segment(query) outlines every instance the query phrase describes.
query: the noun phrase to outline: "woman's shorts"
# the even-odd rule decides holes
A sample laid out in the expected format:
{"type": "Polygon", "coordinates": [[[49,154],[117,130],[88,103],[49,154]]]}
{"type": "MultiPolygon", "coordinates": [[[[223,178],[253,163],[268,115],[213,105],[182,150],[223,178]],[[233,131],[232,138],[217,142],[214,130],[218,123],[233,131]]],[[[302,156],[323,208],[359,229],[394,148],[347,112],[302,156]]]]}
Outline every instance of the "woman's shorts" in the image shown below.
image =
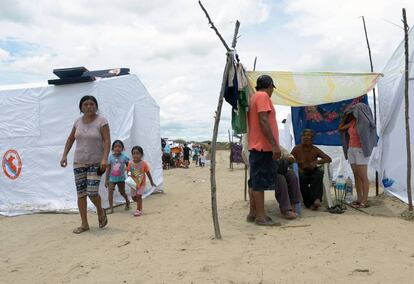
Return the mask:
{"type": "Polygon", "coordinates": [[[76,188],[77,188],[77,194],[78,198],[87,196],[92,197],[99,195],[99,187],[101,176],[98,175],[97,172],[100,166],[99,164],[84,164],[76,163],[73,170],[74,172],[76,188]]]}
{"type": "Polygon", "coordinates": [[[362,148],[349,147],[347,155],[348,155],[348,160],[350,164],[363,165],[368,165],[370,157],[366,157],[364,156],[362,148]]]}
{"type": "Polygon", "coordinates": [[[277,177],[277,172],[278,166],[276,161],[271,157],[273,156],[272,152],[265,152],[250,150],[249,160],[250,172],[250,178],[248,183],[250,188],[251,188],[255,191],[274,190],[276,189],[277,177]]]}

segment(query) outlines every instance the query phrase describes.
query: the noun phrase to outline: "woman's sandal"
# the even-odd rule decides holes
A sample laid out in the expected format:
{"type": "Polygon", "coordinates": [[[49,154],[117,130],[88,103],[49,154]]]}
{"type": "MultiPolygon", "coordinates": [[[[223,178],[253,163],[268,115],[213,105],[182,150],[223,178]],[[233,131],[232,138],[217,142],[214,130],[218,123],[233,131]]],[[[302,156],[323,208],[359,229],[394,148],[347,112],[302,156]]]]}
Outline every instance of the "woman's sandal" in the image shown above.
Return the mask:
{"type": "Polygon", "coordinates": [[[100,221],[98,217],[99,225],[99,228],[103,228],[107,225],[108,221],[107,214],[106,216],[106,211],[105,209],[101,209],[103,210],[103,214],[102,221],[101,219],[100,221]]]}
{"type": "Polygon", "coordinates": [[[371,206],[367,203],[365,204],[363,203],[359,203],[361,204],[354,206],[357,208],[368,208],[371,206]]]}
{"type": "Polygon", "coordinates": [[[82,227],[78,227],[74,229],[73,232],[75,234],[80,234],[84,232],[89,230],[89,227],[87,228],[82,227]]]}

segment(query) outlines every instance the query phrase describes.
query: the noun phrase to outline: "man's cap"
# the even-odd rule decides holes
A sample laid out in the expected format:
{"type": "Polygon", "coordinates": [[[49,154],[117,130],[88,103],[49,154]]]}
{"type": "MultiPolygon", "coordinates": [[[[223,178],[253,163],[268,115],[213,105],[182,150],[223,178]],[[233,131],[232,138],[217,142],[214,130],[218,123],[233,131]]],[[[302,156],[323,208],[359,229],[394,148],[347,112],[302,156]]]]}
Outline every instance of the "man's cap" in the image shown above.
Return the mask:
{"type": "Polygon", "coordinates": [[[275,89],[275,86],[272,78],[268,75],[262,75],[257,78],[256,88],[257,90],[261,89],[265,89],[269,87],[269,86],[273,86],[275,89]]]}

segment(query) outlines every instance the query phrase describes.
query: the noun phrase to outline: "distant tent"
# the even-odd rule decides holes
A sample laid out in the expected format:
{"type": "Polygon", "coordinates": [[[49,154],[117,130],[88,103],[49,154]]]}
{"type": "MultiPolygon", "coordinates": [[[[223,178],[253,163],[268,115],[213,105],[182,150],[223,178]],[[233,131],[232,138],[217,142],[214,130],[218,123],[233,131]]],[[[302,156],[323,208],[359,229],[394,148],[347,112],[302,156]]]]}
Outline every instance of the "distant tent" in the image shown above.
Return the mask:
{"type": "MultiPolygon", "coordinates": [[[[404,85],[404,72],[405,68],[404,55],[404,41],[402,41],[393,54],[386,65],[383,71],[385,76],[378,84],[379,95],[380,127],[380,136],[379,145],[373,154],[372,161],[376,164],[386,192],[388,192],[405,202],[408,203],[406,184],[407,174],[407,160],[405,136],[405,132],[404,85]]],[[[414,78],[409,77],[410,116],[412,128],[414,115],[414,78]]],[[[413,74],[413,66],[412,62],[414,53],[414,33],[412,28],[409,34],[410,61],[409,74],[413,74]]],[[[413,141],[413,131],[411,131],[411,141],[413,141]]],[[[414,155],[413,150],[411,153],[413,161],[414,155]]],[[[414,176],[413,166],[411,175],[414,176]]]]}
{"type": "MultiPolygon", "coordinates": [[[[0,214],[7,215],[12,215],[43,211],[52,211],[71,210],[77,208],[75,184],[72,169],[74,147],[68,158],[68,167],[64,169],[60,167],[59,163],[67,137],[76,118],[80,116],[78,105],[80,98],[85,95],[92,95],[97,98],[99,105],[99,112],[108,119],[110,127],[112,140],[120,139],[125,142],[126,154],[130,156],[131,147],[135,145],[143,146],[145,158],[149,163],[154,181],[157,185],[163,183],[160,137],[160,124],[159,107],[136,75],[128,75],[84,83],[59,86],[26,86],[0,87],[0,99],[2,110],[0,125],[0,154],[2,158],[2,171],[0,171],[0,214]]],[[[107,190],[101,182],[100,192],[106,207],[107,204],[107,190]]],[[[147,186],[144,196],[150,195],[154,189],[147,186]]]]}

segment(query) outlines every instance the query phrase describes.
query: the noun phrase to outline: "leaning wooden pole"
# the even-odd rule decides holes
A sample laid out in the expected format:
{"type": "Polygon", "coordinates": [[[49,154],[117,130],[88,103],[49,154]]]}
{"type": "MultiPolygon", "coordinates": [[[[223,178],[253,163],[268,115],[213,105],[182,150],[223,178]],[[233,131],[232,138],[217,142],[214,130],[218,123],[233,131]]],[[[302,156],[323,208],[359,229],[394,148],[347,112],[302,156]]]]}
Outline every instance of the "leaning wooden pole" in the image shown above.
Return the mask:
{"type": "MultiPolygon", "coordinates": [[[[373,67],[371,51],[369,42],[368,37],[365,21],[364,16],[362,16],[362,18],[364,29],[367,46],[369,55],[370,67],[372,73],[373,71],[373,67]]],[[[376,103],[376,95],[375,88],[373,88],[373,92],[374,108],[374,121],[376,126],[377,124],[377,113],[376,108],[377,110],[376,103]]],[[[379,181],[378,170],[377,172],[376,170],[375,175],[376,194],[378,197],[379,191],[379,181]]]]}
{"type": "Polygon", "coordinates": [[[254,72],[256,70],[257,56],[256,56],[254,61],[253,70],[254,72]]]}
{"type": "Polygon", "coordinates": [[[237,42],[237,37],[240,24],[239,21],[236,21],[235,30],[232,43],[232,48],[231,50],[217,29],[214,25],[208,13],[200,1],[198,3],[205,14],[207,18],[212,29],[214,30],[226,49],[227,51],[227,56],[220,93],[216,112],[215,113],[215,122],[213,130],[213,134],[211,146],[211,162],[210,171],[211,193],[211,201],[213,221],[215,236],[216,239],[221,239],[221,235],[220,230],[218,216],[217,204],[216,189],[216,179],[215,175],[216,161],[216,148],[218,132],[219,125],[225,89],[226,89],[227,75],[229,70],[232,63],[231,56],[233,56],[233,50],[236,46],[237,42]]]}
{"type": "Polygon", "coordinates": [[[406,135],[407,159],[407,194],[409,207],[409,211],[413,211],[412,195],[411,180],[411,160],[410,137],[409,114],[409,50],[408,27],[405,8],[402,9],[404,28],[405,55],[405,74],[404,78],[405,78],[404,86],[405,106],[405,113],[406,135]]]}

